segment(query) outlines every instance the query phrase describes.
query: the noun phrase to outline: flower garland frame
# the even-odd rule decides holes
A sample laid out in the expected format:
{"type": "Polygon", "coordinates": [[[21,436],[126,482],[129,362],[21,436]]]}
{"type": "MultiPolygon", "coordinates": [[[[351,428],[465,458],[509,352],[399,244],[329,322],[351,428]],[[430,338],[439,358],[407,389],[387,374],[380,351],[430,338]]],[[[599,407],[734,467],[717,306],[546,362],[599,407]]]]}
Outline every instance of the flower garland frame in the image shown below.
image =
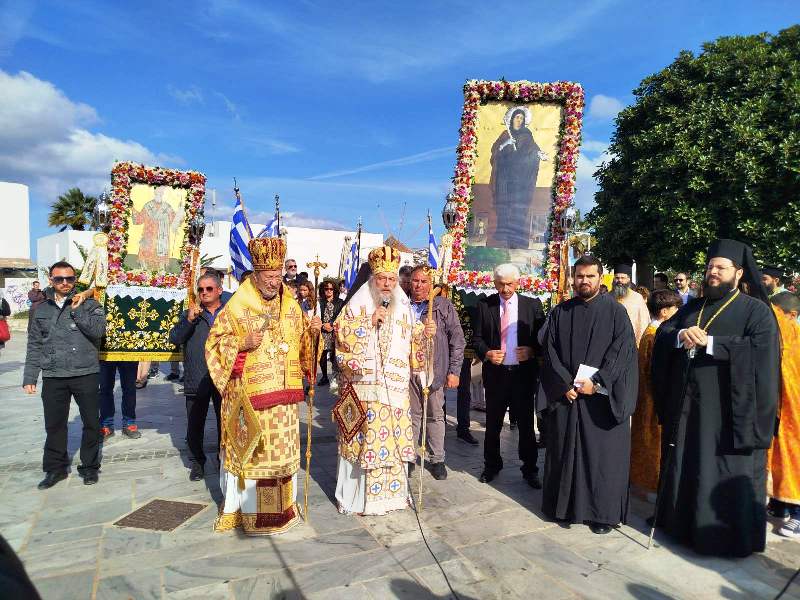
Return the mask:
{"type": "Polygon", "coordinates": [[[552,199],[548,225],[547,255],[544,264],[544,277],[524,276],[520,278],[520,291],[542,296],[557,291],[561,264],[561,248],[564,238],[561,220],[562,212],[573,203],[576,186],[576,176],[584,103],[584,90],[579,83],[560,81],[550,83],[472,80],[464,84],[464,100],[453,188],[456,199],[456,221],[450,230],[453,235],[452,261],[447,281],[456,287],[470,291],[493,288],[493,276],[491,272],[462,270],[467,242],[467,226],[473,198],[472,189],[476,159],[478,107],[491,101],[505,101],[526,104],[534,102],[558,103],[562,105],[562,117],[558,141],[552,199]]]}
{"type": "Polygon", "coordinates": [[[203,215],[206,177],[201,173],[194,171],[181,171],[159,167],[152,167],[130,162],[116,162],[111,173],[112,188],[108,250],[109,262],[108,267],[109,283],[133,286],[144,286],[178,288],[185,288],[189,277],[191,256],[194,248],[188,229],[190,223],[197,213],[203,215]],[[134,184],[140,184],[187,189],[187,197],[183,224],[184,240],[181,252],[181,268],[179,274],[169,273],[165,271],[147,271],[136,269],[127,269],[123,267],[128,240],[128,225],[132,206],[131,197],[131,189],[134,184]]]}

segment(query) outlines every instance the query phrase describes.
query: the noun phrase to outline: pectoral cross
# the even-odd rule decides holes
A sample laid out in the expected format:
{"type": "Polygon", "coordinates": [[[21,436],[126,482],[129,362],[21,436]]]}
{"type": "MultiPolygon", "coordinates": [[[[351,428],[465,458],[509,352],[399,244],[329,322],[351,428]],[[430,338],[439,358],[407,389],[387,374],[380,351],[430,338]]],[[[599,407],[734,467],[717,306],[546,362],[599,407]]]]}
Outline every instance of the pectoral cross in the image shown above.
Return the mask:
{"type": "Polygon", "coordinates": [[[398,323],[401,328],[401,333],[402,339],[406,339],[406,333],[412,330],[413,325],[408,322],[408,317],[404,313],[403,320],[398,323]]]}
{"type": "Polygon", "coordinates": [[[134,323],[141,329],[148,325],[148,320],[155,320],[159,315],[155,309],[148,311],[151,306],[147,299],[142,299],[138,304],[138,309],[131,309],[128,313],[128,317],[132,320],[138,318],[138,320],[134,323]]]}

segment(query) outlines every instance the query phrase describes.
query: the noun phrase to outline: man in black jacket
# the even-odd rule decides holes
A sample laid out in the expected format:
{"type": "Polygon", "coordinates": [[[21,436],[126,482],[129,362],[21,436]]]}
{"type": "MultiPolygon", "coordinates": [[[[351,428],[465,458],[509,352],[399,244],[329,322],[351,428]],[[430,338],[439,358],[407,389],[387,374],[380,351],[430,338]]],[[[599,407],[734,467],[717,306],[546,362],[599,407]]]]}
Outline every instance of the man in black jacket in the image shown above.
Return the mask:
{"type": "Polygon", "coordinates": [[[51,286],[45,292],[46,300],[37,307],[29,332],[23,386],[27,394],[35,394],[40,371],[43,378],[42,392],[45,426],[47,434],[44,449],[43,466],[46,476],[38,485],[39,489],[47,489],[66,478],[69,465],[67,450],[67,427],[71,396],[78,404],[83,425],[80,453],[81,465],[77,468],[86,485],[97,483],[100,464],[100,428],[98,402],[99,344],[105,332],[105,315],[101,306],[93,299],[85,299],[75,295],[76,274],[74,268],[68,263],[61,261],[51,266],[49,273],[51,286]]]}
{"type": "Polygon", "coordinates": [[[213,402],[217,425],[217,444],[219,448],[221,396],[210,377],[205,356],[205,346],[208,335],[216,317],[225,304],[222,298],[222,282],[217,274],[209,272],[198,279],[197,288],[200,306],[190,306],[170,333],[170,342],[183,347],[184,357],[184,393],[186,397],[187,425],[187,443],[193,460],[189,478],[193,481],[203,480],[206,457],[203,449],[205,423],[209,405],[209,401],[213,402]]]}
{"type": "Polygon", "coordinates": [[[473,330],[473,346],[477,355],[483,362],[483,379],[486,395],[486,431],[484,443],[485,466],[479,481],[486,483],[492,481],[503,466],[500,450],[500,433],[507,408],[514,407],[519,427],[518,449],[523,477],[533,488],[540,489],[541,485],[536,464],[538,455],[534,429],[534,397],[538,382],[537,355],[540,349],[537,339],[537,334],[545,320],[541,301],[516,294],[520,273],[516,266],[504,263],[494,269],[494,283],[498,292],[478,302],[473,330]]]}

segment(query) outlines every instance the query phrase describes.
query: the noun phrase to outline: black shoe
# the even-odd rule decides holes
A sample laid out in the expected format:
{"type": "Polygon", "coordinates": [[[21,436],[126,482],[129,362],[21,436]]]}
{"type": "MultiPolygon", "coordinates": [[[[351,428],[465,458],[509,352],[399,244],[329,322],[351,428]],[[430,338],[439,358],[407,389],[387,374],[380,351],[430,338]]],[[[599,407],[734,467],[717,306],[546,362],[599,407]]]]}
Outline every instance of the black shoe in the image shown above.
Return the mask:
{"type": "Polygon", "coordinates": [[[153,370],[151,369],[148,373],[147,377],[148,379],[155,378],[158,376],[159,372],[158,370],[153,370]]]}
{"type": "Polygon", "coordinates": [[[165,378],[166,381],[176,381],[180,379],[180,378],[179,374],[174,373],[170,372],[165,378]]]}
{"type": "Polygon", "coordinates": [[[479,441],[472,435],[470,431],[464,432],[457,432],[457,438],[462,441],[471,445],[478,445],[479,441]]]}
{"type": "Polygon", "coordinates": [[[135,384],[136,389],[143,389],[147,386],[148,380],[149,379],[146,379],[142,381],[137,381],[135,384]]]}
{"type": "Polygon", "coordinates": [[[99,482],[99,476],[97,470],[93,471],[89,471],[82,474],[84,485],[93,485],[99,482]]]}
{"type": "Polygon", "coordinates": [[[510,430],[512,431],[517,429],[517,423],[515,422],[511,422],[510,425],[510,430]]]}
{"type": "Polygon", "coordinates": [[[484,470],[481,475],[479,479],[480,483],[488,483],[490,482],[496,477],[497,473],[486,470],[484,470]]]}
{"type": "Polygon", "coordinates": [[[612,528],[610,525],[596,522],[590,522],[589,525],[590,530],[595,534],[603,535],[611,532],[612,528]]]}
{"type": "Polygon", "coordinates": [[[198,462],[194,462],[192,465],[189,477],[190,481],[199,481],[204,479],[204,465],[198,462]]]}
{"type": "Polygon", "coordinates": [[[538,473],[533,473],[524,477],[525,481],[534,489],[542,489],[542,484],[540,479],[538,473]]]}
{"type": "Polygon", "coordinates": [[[67,472],[47,472],[44,479],[38,484],[37,489],[42,490],[49,489],[59,482],[67,478],[67,472]]]}
{"type": "Polygon", "coordinates": [[[319,386],[326,386],[330,384],[329,378],[325,377],[321,379],[320,380],[318,383],[319,386]]]}
{"type": "Polygon", "coordinates": [[[433,477],[437,480],[443,480],[447,479],[447,472],[444,462],[438,463],[433,463],[430,470],[433,477]]]}

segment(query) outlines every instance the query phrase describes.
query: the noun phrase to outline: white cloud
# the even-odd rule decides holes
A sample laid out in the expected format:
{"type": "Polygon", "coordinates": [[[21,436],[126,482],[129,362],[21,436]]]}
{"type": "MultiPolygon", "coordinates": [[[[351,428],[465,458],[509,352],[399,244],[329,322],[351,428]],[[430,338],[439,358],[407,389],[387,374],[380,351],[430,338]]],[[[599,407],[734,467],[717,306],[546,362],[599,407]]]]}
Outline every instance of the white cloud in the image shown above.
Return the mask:
{"type": "Polygon", "coordinates": [[[455,148],[448,145],[448,147],[439,148],[395,159],[378,162],[354,168],[336,171],[314,176],[309,178],[311,180],[321,180],[382,169],[390,167],[406,166],[438,159],[447,156],[455,156],[455,148]]]}
{"type": "Polygon", "coordinates": [[[611,156],[608,152],[608,143],[589,139],[583,141],[579,156],[576,177],[576,185],[575,206],[580,209],[583,215],[594,207],[594,196],[598,188],[594,174],[604,162],[610,160],[611,156]]]}
{"type": "MultiPolygon", "coordinates": [[[[313,216],[305,213],[292,211],[281,211],[281,226],[320,228],[336,230],[349,230],[347,226],[338,220],[317,216],[313,216]]],[[[273,211],[250,210],[245,207],[247,218],[253,228],[253,233],[257,236],[256,225],[266,224],[274,215],[273,211]]],[[[216,209],[206,208],[206,216],[229,221],[233,216],[234,204],[218,204],[216,209]]]]}
{"type": "Polygon", "coordinates": [[[224,104],[226,109],[236,122],[241,121],[241,115],[238,106],[227,97],[227,96],[220,92],[214,92],[222,100],[224,104]]]}
{"type": "Polygon", "coordinates": [[[134,140],[123,140],[100,133],[89,131],[87,127],[101,122],[97,112],[89,105],[71,100],[53,84],[39,79],[27,72],[12,75],[0,70],[0,179],[24,183],[32,187],[34,194],[53,199],[68,188],[77,186],[90,193],[96,193],[109,186],[110,171],[115,160],[129,160],[151,164],[172,164],[180,162],[179,158],[156,153],[134,140]]]}
{"type": "Polygon", "coordinates": [[[599,94],[592,97],[589,107],[589,116],[601,120],[609,120],[614,118],[625,107],[619,99],[612,97],[599,94]]]}
{"type": "Polygon", "coordinates": [[[203,94],[201,89],[195,85],[193,85],[186,89],[180,89],[170,84],[167,87],[168,93],[178,102],[183,105],[189,105],[195,103],[202,104],[204,100],[203,94]]]}

